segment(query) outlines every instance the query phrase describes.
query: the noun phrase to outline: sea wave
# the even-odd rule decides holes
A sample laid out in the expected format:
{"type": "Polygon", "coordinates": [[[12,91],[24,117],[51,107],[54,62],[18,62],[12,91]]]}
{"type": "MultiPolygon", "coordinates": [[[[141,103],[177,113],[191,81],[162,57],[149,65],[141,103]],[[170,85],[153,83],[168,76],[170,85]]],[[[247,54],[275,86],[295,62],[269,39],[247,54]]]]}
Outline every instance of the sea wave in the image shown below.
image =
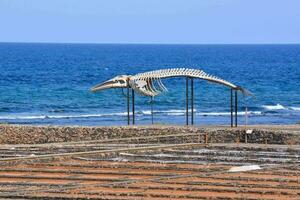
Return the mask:
{"type": "MultiPolygon", "coordinates": [[[[159,113],[169,115],[182,115],[186,113],[186,110],[180,109],[172,109],[170,110],[153,110],[153,113],[159,113]]],[[[150,115],[151,115],[151,110],[141,110],[143,111],[138,111],[137,114],[150,115]]],[[[195,112],[198,110],[194,109],[194,113],[195,112]]],[[[191,109],[189,109],[189,112],[191,112],[191,109]]]]}
{"type": "MultiPolygon", "coordinates": [[[[197,111],[195,108],[194,111],[197,114],[195,115],[204,116],[226,116],[231,115],[231,112],[197,112],[197,111]]],[[[154,111],[155,113],[159,113],[176,116],[183,115],[187,114],[186,113],[186,110],[164,110],[162,111],[154,111]]],[[[252,115],[262,115],[262,112],[260,111],[248,111],[247,114],[252,115]]],[[[245,115],[245,112],[238,112],[238,115],[245,115]]],[[[191,112],[191,109],[189,109],[189,112],[191,112]]],[[[150,113],[151,115],[151,112],[150,113]]]]}
{"type": "MultiPolygon", "coordinates": [[[[205,113],[198,113],[195,115],[206,116],[227,116],[231,115],[231,112],[207,112],[205,113]]],[[[264,114],[260,111],[248,111],[247,110],[247,115],[261,115],[264,114]]],[[[246,112],[242,111],[241,112],[237,112],[238,115],[245,115],[246,113],[246,112]]]]}
{"type": "Polygon", "coordinates": [[[290,107],[292,111],[293,110],[296,111],[300,111],[300,107],[290,107]]]}
{"type": "Polygon", "coordinates": [[[277,105],[263,105],[262,107],[266,109],[267,110],[282,110],[287,109],[285,107],[280,104],[275,104],[277,105]]]}
{"type": "Polygon", "coordinates": [[[63,109],[52,109],[50,110],[49,111],[49,112],[54,113],[62,113],[66,111],[63,109]]]}
{"type": "Polygon", "coordinates": [[[300,107],[286,107],[280,104],[275,104],[277,105],[264,105],[262,106],[265,110],[270,111],[274,111],[274,112],[282,110],[298,111],[300,111],[300,107]]]}
{"type": "MultiPolygon", "coordinates": [[[[61,119],[82,118],[98,118],[102,117],[125,116],[127,115],[127,112],[117,112],[115,113],[104,113],[86,114],[54,115],[26,115],[22,114],[18,115],[8,115],[0,116],[0,120],[34,120],[55,119],[61,119]]],[[[178,116],[185,115],[187,111],[183,110],[154,110],[153,112],[156,114],[171,116],[178,116]]],[[[201,116],[227,116],[231,114],[230,112],[201,112],[197,113],[195,109],[195,114],[201,116]]],[[[135,113],[138,115],[151,115],[151,110],[142,110],[142,111],[135,113]]],[[[262,112],[258,111],[248,111],[248,115],[262,115],[262,112]]],[[[238,112],[238,115],[245,115],[245,112],[238,112]]],[[[131,111],[130,114],[132,114],[131,111]]]]}
{"type": "Polygon", "coordinates": [[[0,119],[5,120],[27,120],[44,119],[61,119],[78,118],[93,118],[109,116],[125,116],[128,114],[125,112],[123,113],[119,113],[101,114],[87,114],[69,115],[31,115],[27,116],[23,115],[16,115],[0,116],[0,119]]]}

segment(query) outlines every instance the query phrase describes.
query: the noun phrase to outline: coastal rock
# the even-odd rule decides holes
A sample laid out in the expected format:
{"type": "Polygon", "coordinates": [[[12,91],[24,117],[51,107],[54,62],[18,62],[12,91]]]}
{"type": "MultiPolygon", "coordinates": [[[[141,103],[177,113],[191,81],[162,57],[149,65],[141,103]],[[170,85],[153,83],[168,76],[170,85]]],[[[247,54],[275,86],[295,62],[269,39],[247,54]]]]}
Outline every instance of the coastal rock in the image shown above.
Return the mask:
{"type": "MultiPolygon", "coordinates": [[[[12,125],[0,125],[0,144],[36,144],[43,143],[66,142],[77,141],[100,140],[104,140],[117,138],[138,137],[153,136],[177,134],[189,134],[193,133],[200,134],[197,136],[181,137],[169,139],[160,138],[158,142],[165,143],[201,142],[220,143],[231,143],[242,142],[265,144],[287,144],[291,145],[296,144],[300,144],[300,133],[299,129],[293,130],[289,130],[269,128],[257,128],[253,129],[251,134],[246,134],[245,129],[241,128],[219,127],[201,127],[171,126],[123,126],[99,127],[59,126],[34,126],[12,125]]],[[[141,141],[147,142],[147,140],[155,140],[150,138],[149,138],[141,141]]]]}

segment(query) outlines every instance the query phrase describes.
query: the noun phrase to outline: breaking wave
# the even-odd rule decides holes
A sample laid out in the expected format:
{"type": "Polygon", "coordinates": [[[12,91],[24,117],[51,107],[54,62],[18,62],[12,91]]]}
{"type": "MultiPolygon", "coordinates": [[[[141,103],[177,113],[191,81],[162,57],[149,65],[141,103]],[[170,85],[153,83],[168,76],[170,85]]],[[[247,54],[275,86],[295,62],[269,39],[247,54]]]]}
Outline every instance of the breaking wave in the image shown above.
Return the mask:
{"type": "Polygon", "coordinates": [[[300,111],[300,107],[289,107],[293,110],[296,111],[300,111]]]}
{"type": "MultiPolygon", "coordinates": [[[[232,114],[229,112],[208,112],[206,113],[198,113],[195,115],[206,116],[228,116],[232,114]]],[[[248,116],[249,115],[261,115],[264,114],[260,111],[247,111],[248,116]]],[[[239,112],[236,114],[241,115],[245,115],[246,113],[247,112],[242,111],[244,112],[239,112]]]]}
{"type": "Polygon", "coordinates": [[[286,107],[280,104],[275,104],[277,105],[267,105],[261,106],[266,110],[271,111],[284,110],[299,111],[300,111],[300,107],[286,107]]]}
{"type": "Polygon", "coordinates": [[[263,109],[264,108],[268,110],[282,110],[287,109],[285,107],[280,104],[275,104],[277,105],[263,105],[263,109]]]}
{"type": "Polygon", "coordinates": [[[24,120],[44,119],[61,119],[78,118],[93,118],[109,116],[125,116],[128,114],[126,113],[113,113],[109,114],[88,114],[70,115],[36,115],[26,116],[22,115],[16,116],[17,115],[0,116],[0,119],[13,120],[24,120]]]}
{"type": "MultiPolygon", "coordinates": [[[[0,120],[34,120],[55,119],[62,119],[83,118],[94,118],[109,117],[118,116],[122,117],[127,115],[127,112],[118,112],[116,113],[104,113],[98,114],[100,113],[94,114],[83,114],[61,115],[26,115],[22,114],[18,115],[12,115],[0,116],[0,120]]],[[[156,114],[162,115],[173,116],[178,116],[185,115],[187,111],[183,110],[154,110],[153,112],[156,114]]],[[[194,109],[196,115],[203,116],[227,116],[231,114],[230,112],[201,112],[197,113],[194,109]]],[[[136,112],[136,115],[151,115],[151,110],[144,110],[142,111],[136,112]]],[[[257,111],[248,111],[249,116],[250,115],[261,115],[262,113],[263,112],[257,111]]],[[[238,112],[238,115],[245,115],[245,112],[238,112]]]]}
{"type": "MultiPolygon", "coordinates": [[[[123,117],[127,116],[127,112],[98,113],[78,114],[71,113],[67,114],[62,114],[60,109],[59,111],[52,111],[47,114],[26,114],[28,113],[14,114],[0,115],[0,120],[35,120],[60,119],[93,118],[106,118],[119,117],[123,117]]],[[[285,107],[279,103],[275,105],[263,105],[264,110],[258,111],[249,111],[246,113],[250,116],[274,115],[278,115],[277,111],[285,110],[289,111],[293,113],[297,113],[300,111],[300,107],[285,107]]],[[[153,110],[154,115],[167,116],[183,116],[187,113],[185,109],[172,109],[168,110],[153,110]]],[[[232,114],[229,112],[198,112],[194,108],[195,115],[200,116],[229,116],[232,114]]],[[[137,110],[136,113],[137,116],[151,116],[151,110],[137,110]]],[[[245,115],[245,111],[240,111],[237,115],[245,115]]],[[[191,112],[191,109],[188,111],[191,112]]],[[[256,109],[258,108],[253,108],[256,109]]]]}

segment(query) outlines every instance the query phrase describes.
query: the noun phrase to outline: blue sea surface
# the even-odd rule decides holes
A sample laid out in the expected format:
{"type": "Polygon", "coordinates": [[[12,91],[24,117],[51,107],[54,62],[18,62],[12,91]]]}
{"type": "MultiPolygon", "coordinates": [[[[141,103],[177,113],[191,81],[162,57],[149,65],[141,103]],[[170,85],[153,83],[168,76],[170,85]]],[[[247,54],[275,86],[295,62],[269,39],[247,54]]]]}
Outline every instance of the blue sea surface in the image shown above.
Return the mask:
{"type": "MultiPolygon", "coordinates": [[[[243,124],[245,120],[245,109],[247,105],[249,115],[248,124],[293,124],[300,121],[300,45],[147,45],[103,44],[58,44],[0,43],[0,123],[35,124],[70,125],[123,125],[127,124],[126,115],[126,97],[121,89],[114,89],[92,94],[89,89],[96,84],[120,74],[134,74],[157,69],[181,67],[201,69],[213,75],[217,76],[248,89],[256,96],[252,98],[245,98],[240,93],[239,98],[239,123],[243,124]]],[[[195,107],[196,111],[195,124],[199,125],[216,124],[230,124],[230,89],[220,85],[214,84],[201,80],[195,80],[195,107]]],[[[169,91],[154,98],[154,122],[160,124],[185,124],[185,79],[179,78],[162,80],[169,91]]],[[[150,98],[136,95],[136,124],[151,124],[150,98]]]]}

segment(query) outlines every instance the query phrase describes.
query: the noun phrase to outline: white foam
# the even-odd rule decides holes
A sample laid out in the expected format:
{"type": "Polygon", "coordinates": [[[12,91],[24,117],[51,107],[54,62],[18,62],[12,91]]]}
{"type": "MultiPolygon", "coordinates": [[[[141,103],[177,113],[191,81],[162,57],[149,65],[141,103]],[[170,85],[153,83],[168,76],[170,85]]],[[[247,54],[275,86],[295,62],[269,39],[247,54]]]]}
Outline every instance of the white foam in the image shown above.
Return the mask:
{"type": "MultiPolygon", "coordinates": [[[[160,113],[165,114],[171,116],[179,116],[184,115],[186,114],[186,110],[155,110],[154,113],[160,113]]],[[[201,116],[228,116],[232,114],[229,112],[199,112],[195,114],[201,116]]],[[[250,115],[262,115],[262,112],[260,111],[248,111],[247,114],[250,115]]],[[[151,111],[146,110],[141,112],[142,114],[149,115],[151,114],[151,111]]],[[[245,115],[245,113],[243,110],[242,112],[238,112],[238,115],[245,115]]],[[[198,110],[194,109],[194,113],[195,112],[198,110]]],[[[188,111],[191,112],[191,110],[188,111]]]]}
{"type": "Polygon", "coordinates": [[[142,114],[147,115],[151,115],[151,111],[149,110],[144,110],[146,111],[141,111],[142,114]]]}
{"type": "Polygon", "coordinates": [[[300,111],[300,107],[289,107],[293,110],[296,111],[300,111]]]}
{"type": "MultiPolygon", "coordinates": [[[[178,116],[183,115],[186,113],[186,110],[181,109],[175,110],[177,109],[172,109],[170,110],[155,110],[152,112],[156,113],[160,113],[168,115],[178,116]]],[[[143,110],[139,113],[141,113],[145,115],[151,115],[151,110],[143,110]]],[[[195,112],[198,110],[194,109],[194,113],[195,112]]],[[[189,109],[189,112],[191,112],[191,109],[189,109]]]]}
{"type": "Polygon", "coordinates": [[[176,113],[167,113],[167,115],[172,116],[178,116],[185,115],[185,112],[179,113],[180,112],[176,113]]]}
{"type": "Polygon", "coordinates": [[[264,108],[268,110],[282,110],[286,108],[280,104],[275,104],[277,105],[263,105],[264,108]]]}
{"type": "Polygon", "coordinates": [[[0,119],[5,120],[24,120],[29,119],[27,120],[42,119],[59,119],[76,118],[83,118],[96,117],[100,117],[104,115],[100,114],[92,114],[90,115],[34,115],[30,116],[20,115],[12,116],[14,115],[4,116],[0,116],[0,119]]]}
{"type": "MultiPolygon", "coordinates": [[[[183,109],[177,109],[179,110],[175,109],[170,109],[172,110],[160,110],[156,112],[165,113],[184,113],[187,111],[183,109]]],[[[195,112],[198,110],[194,109],[194,113],[195,112]]],[[[191,109],[189,109],[189,112],[191,112],[191,109]]]]}
{"type": "MultiPolygon", "coordinates": [[[[196,113],[196,115],[205,116],[227,116],[232,114],[229,112],[204,112],[202,113],[196,113]]],[[[260,115],[263,113],[260,111],[248,111],[247,114],[250,115],[260,115]]],[[[240,115],[244,115],[247,113],[243,111],[244,112],[239,112],[236,114],[240,115]]]]}
{"type": "MultiPolygon", "coordinates": [[[[105,113],[85,114],[75,114],[67,115],[69,114],[61,115],[27,115],[23,114],[15,115],[8,115],[0,116],[0,120],[31,120],[56,119],[60,119],[81,118],[97,118],[101,117],[120,116],[126,116],[128,112],[119,112],[115,113],[105,113]]],[[[157,110],[153,112],[155,113],[159,113],[162,115],[174,116],[178,116],[185,115],[186,111],[184,110],[165,110],[159,111],[161,110],[157,110]]],[[[199,112],[201,113],[196,113],[196,115],[203,116],[227,116],[231,114],[230,112],[199,112]]],[[[263,114],[259,111],[248,111],[249,116],[250,115],[260,115],[263,114]]],[[[143,115],[151,115],[151,111],[149,110],[144,110],[140,112],[143,115]]],[[[238,115],[245,115],[245,112],[238,112],[238,115]]],[[[129,113],[132,114],[132,112],[129,113]]]]}
{"type": "Polygon", "coordinates": [[[21,119],[44,119],[47,117],[42,115],[34,116],[15,116],[9,115],[7,116],[0,116],[0,119],[10,120],[21,119]]]}

